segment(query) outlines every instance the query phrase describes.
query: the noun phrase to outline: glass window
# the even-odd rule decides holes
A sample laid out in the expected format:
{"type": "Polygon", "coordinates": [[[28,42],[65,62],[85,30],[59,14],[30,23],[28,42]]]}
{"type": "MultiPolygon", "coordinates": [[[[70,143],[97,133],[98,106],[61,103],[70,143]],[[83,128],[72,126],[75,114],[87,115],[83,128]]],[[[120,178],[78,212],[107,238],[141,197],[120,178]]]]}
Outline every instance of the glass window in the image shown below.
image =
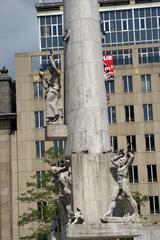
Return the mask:
{"type": "Polygon", "coordinates": [[[145,139],[146,151],[152,152],[150,151],[155,151],[155,145],[154,134],[147,134],[145,135],[145,139]]]}
{"type": "Polygon", "coordinates": [[[160,28],[160,17],[158,17],[158,28],[160,28]]]}
{"type": "Polygon", "coordinates": [[[43,128],[44,126],[44,112],[42,111],[36,111],[35,114],[35,127],[38,128],[43,128]]]}
{"type": "Polygon", "coordinates": [[[143,104],[144,117],[144,121],[149,121],[153,120],[153,113],[152,108],[152,104],[143,104]]]}
{"type": "Polygon", "coordinates": [[[152,28],[157,28],[157,18],[152,18],[152,28]]]}
{"type": "Polygon", "coordinates": [[[133,76],[123,76],[123,80],[124,92],[133,92],[132,77],[133,76]]]}
{"type": "Polygon", "coordinates": [[[122,20],[122,29],[123,31],[127,31],[128,29],[128,25],[127,20],[122,20]]]}
{"type": "Polygon", "coordinates": [[[142,87],[142,91],[148,92],[146,91],[151,91],[151,75],[147,74],[143,74],[145,75],[141,75],[142,87]]]}
{"type": "Polygon", "coordinates": [[[151,8],[152,16],[156,16],[156,9],[158,8],[151,8]]]}
{"type": "Polygon", "coordinates": [[[106,31],[110,31],[109,21],[105,21],[104,24],[104,30],[106,31]]]}
{"type": "Polygon", "coordinates": [[[45,202],[37,202],[38,215],[38,219],[45,219],[46,218],[47,210],[47,203],[45,202]]]}
{"type": "Polygon", "coordinates": [[[119,11],[116,11],[116,17],[117,19],[121,19],[121,11],[117,10],[119,11]]]}
{"type": "Polygon", "coordinates": [[[130,183],[135,183],[139,182],[138,173],[138,166],[134,166],[132,165],[129,169],[129,179],[130,183]]]}
{"type": "Polygon", "coordinates": [[[118,150],[118,145],[117,136],[111,136],[110,138],[111,146],[115,152],[116,151],[118,150]]]}
{"type": "Polygon", "coordinates": [[[45,171],[38,171],[36,172],[37,182],[37,188],[42,188],[46,186],[46,181],[45,177],[46,175],[45,171]]]}
{"type": "Polygon", "coordinates": [[[106,92],[110,94],[113,93],[115,93],[114,80],[107,80],[109,81],[105,81],[106,92]]]}
{"type": "Polygon", "coordinates": [[[135,29],[138,30],[139,30],[140,26],[139,28],[139,19],[135,19],[135,29]]]}
{"type": "Polygon", "coordinates": [[[53,35],[57,36],[57,26],[55,25],[53,25],[53,35]]]}
{"type": "Polygon", "coordinates": [[[57,37],[53,37],[53,46],[54,48],[58,46],[58,38],[57,37]]]}
{"type": "Polygon", "coordinates": [[[51,48],[52,46],[52,38],[50,37],[48,38],[47,39],[47,48],[51,48]]]}
{"type": "Polygon", "coordinates": [[[45,25],[45,17],[40,17],[40,25],[45,25]]]}
{"type": "Polygon", "coordinates": [[[63,34],[62,31],[62,25],[58,25],[58,35],[62,35],[63,34]]]}
{"type": "Polygon", "coordinates": [[[157,180],[157,169],[156,165],[147,165],[148,180],[148,182],[156,182],[157,180]]]}
{"type": "Polygon", "coordinates": [[[151,214],[158,213],[160,212],[159,203],[159,197],[157,196],[149,196],[150,210],[150,212],[151,214]]]}
{"type": "Polygon", "coordinates": [[[146,18],[146,27],[147,29],[151,28],[151,18],[146,18]]]}
{"type": "Polygon", "coordinates": [[[51,36],[51,26],[41,26],[41,34],[42,38],[44,36],[51,36]]]}
{"type": "Polygon", "coordinates": [[[35,142],[36,146],[36,156],[37,158],[41,158],[44,157],[45,153],[45,142],[43,141],[37,141],[35,142]]]}
{"type": "Polygon", "coordinates": [[[116,107],[114,106],[110,107],[108,107],[108,117],[109,123],[115,123],[116,121],[116,107]]]}
{"type": "Polygon", "coordinates": [[[37,99],[43,98],[43,86],[42,82],[38,82],[34,83],[34,98],[39,98],[37,99]]]}
{"type": "Polygon", "coordinates": [[[115,19],[115,13],[116,12],[112,11],[110,13],[110,17],[111,21],[113,19],[115,19]]]}
{"type": "Polygon", "coordinates": [[[134,135],[130,135],[132,136],[126,136],[127,146],[128,150],[132,150],[132,151],[136,152],[136,136],[134,135]]]}
{"type": "Polygon", "coordinates": [[[41,48],[46,48],[46,38],[41,38],[41,48]]]}
{"type": "Polygon", "coordinates": [[[125,118],[126,122],[130,122],[135,120],[134,117],[134,106],[132,105],[128,105],[130,106],[125,106],[125,118]]]}
{"type": "Polygon", "coordinates": [[[53,143],[55,148],[60,149],[64,149],[65,147],[65,141],[61,140],[54,140],[53,143]]]}
{"type": "Polygon", "coordinates": [[[46,22],[47,26],[49,24],[51,24],[51,16],[46,16],[46,22]]]}
{"type": "Polygon", "coordinates": [[[145,18],[140,18],[140,29],[145,29],[146,27],[145,18]]]}

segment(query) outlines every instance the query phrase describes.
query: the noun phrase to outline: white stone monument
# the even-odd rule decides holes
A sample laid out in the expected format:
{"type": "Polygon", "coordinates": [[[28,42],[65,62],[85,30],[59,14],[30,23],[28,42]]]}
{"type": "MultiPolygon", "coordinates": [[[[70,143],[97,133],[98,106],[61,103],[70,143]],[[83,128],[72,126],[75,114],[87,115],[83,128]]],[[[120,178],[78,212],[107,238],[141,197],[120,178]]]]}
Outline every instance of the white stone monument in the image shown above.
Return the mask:
{"type": "Polygon", "coordinates": [[[110,148],[107,119],[106,100],[103,71],[102,58],[101,36],[100,29],[100,21],[97,0],[64,0],[64,26],[66,35],[65,42],[65,120],[68,130],[68,135],[66,147],[66,156],[71,158],[72,166],[73,212],[76,212],[77,206],[82,212],[85,220],[85,224],[79,225],[67,225],[66,230],[66,239],[98,239],[124,236],[125,237],[130,236],[132,237],[141,234],[141,224],[128,222],[127,225],[125,222],[101,224],[100,219],[108,208],[110,201],[111,178],[110,175],[110,164],[111,154],[107,152],[110,148]]]}
{"type": "Polygon", "coordinates": [[[67,224],[65,234],[62,239],[108,239],[122,237],[134,237],[142,234],[141,224],[136,222],[125,222],[121,221],[117,222],[101,223],[101,218],[109,207],[112,185],[110,170],[111,153],[109,153],[110,148],[107,117],[107,108],[104,82],[102,58],[101,36],[100,29],[100,21],[97,0],[64,0],[64,6],[65,50],[65,60],[64,64],[65,68],[65,123],[67,127],[68,134],[66,146],[66,159],[71,159],[72,169],[72,181],[73,213],[76,213],[77,207],[82,212],[84,220],[83,224],[67,224]]]}

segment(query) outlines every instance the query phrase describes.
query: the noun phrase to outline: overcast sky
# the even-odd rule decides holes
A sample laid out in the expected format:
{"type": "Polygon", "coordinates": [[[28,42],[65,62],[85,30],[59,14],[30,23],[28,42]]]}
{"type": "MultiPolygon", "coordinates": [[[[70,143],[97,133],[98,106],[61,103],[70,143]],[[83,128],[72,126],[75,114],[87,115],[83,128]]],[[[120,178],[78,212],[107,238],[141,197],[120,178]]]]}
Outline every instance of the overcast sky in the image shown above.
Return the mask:
{"type": "Polygon", "coordinates": [[[39,0],[0,0],[0,70],[5,64],[9,70],[9,73],[11,77],[15,78],[15,52],[25,52],[36,51],[39,49],[38,32],[38,23],[36,13],[35,4],[39,0]]]}

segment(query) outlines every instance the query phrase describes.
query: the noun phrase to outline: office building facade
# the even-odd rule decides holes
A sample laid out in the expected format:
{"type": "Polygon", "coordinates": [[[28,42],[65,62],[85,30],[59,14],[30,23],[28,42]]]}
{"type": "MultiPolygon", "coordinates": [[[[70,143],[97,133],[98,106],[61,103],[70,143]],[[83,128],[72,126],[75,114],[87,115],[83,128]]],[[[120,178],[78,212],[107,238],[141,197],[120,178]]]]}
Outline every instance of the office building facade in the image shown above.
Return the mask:
{"type": "MultiPolygon", "coordinates": [[[[110,98],[109,105],[106,104],[106,111],[108,111],[110,135],[111,137],[111,144],[114,149],[125,148],[129,145],[132,150],[135,151],[135,160],[130,172],[130,185],[133,192],[139,192],[143,195],[147,195],[149,200],[146,205],[142,207],[141,211],[146,220],[144,221],[145,225],[153,226],[160,223],[160,193],[159,172],[160,168],[159,157],[160,151],[159,144],[160,138],[158,124],[159,126],[160,116],[158,112],[160,101],[159,95],[160,91],[159,74],[160,60],[160,1],[103,1],[99,1],[100,24],[102,33],[102,56],[112,56],[114,65],[114,78],[105,81],[106,91],[110,98]]],[[[63,20],[63,1],[53,1],[53,4],[45,3],[36,5],[39,27],[40,50],[42,51],[51,49],[55,51],[63,49],[63,37],[64,33],[63,20]]],[[[42,58],[42,68],[46,63],[46,59],[42,58]]]]}
{"type": "MultiPolygon", "coordinates": [[[[106,100],[106,112],[108,112],[110,137],[112,147],[116,150],[122,148],[126,149],[128,145],[135,153],[135,159],[132,167],[130,170],[130,184],[132,192],[138,192],[143,195],[147,195],[149,199],[145,206],[141,206],[141,213],[145,219],[143,219],[145,232],[143,239],[148,240],[153,237],[158,240],[160,219],[160,164],[159,160],[160,148],[159,144],[160,140],[160,115],[159,111],[160,103],[160,45],[159,41],[160,37],[160,1],[136,1],[132,0],[128,1],[124,0],[118,1],[111,0],[105,1],[99,1],[100,23],[102,34],[102,56],[109,55],[113,57],[114,67],[114,77],[105,81],[106,93],[110,97],[108,106],[106,100]]],[[[6,192],[12,192],[8,200],[12,206],[12,211],[8,211],[7,206],[0,222],[2,228],[10,217],[12,219],[10,226],[10,234],[7,235],[7,228],[3,228],[2,238],[6,240],[12,239],[17,240],[27,231],[17,225],[18,218],[29,206],[17,200],[20,193],[26,190],[26,182],[30,181],[32,175],[36,175],[38,180],[42,176],[47,169],[47,165],[43,161],[45,151],[54,144],[58,147],[64,147],[64,142],[57,140],[53,143],[53,141],[45,141],[46,137],[45,132],[44,94],[43,87],[38,75],[38,69],[33,69],[34,58],[39,58],[41,55],[41,67],[46,69],[48,62],[48,50],[54,50],[55,58],[57,66],[61,71],[61,80],[62,86],[64,81],[63,52],[63,37],[64,33],[63,20],[63,1],[54,1],[51,3],[40,3],[36,5],[37,13],[39,24],[39,36],[41,53],[16,54],[16,91],[17,113],[17,130],[10,134],[10,130],[1,131],[1,140],[6,142],[0,150],[3,159],[4,154],[3,151],[10,153],[6,159],[7,164],[2,161],[3,177],[7,168],[11,173],[11,178],[7,176],[9,185],[4,185],[6,192]],[[4,137],[4,133],[9,135],[4,137]]],[[[38,207],[35,202],[33,206],[38,207]]]]}

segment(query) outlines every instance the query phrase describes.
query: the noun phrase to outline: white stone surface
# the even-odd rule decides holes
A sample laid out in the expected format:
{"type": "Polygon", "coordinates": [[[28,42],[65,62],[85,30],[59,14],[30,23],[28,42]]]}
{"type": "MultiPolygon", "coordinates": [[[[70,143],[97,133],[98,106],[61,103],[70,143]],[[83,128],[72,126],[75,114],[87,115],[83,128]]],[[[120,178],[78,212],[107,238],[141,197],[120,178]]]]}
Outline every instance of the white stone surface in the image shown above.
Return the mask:
{"type": "Polygon", "coordinates": [[[73,188],[74,210],[78,207],[82,212],[84,216],[85,222],[93,224],[100,223],[100,218],[102,217],[108,206],[108,201],[111,201],[107,196],[109,185],[108,178],[109,172],[109,168],[108,166],[109,162],[110,154],[88,154],[82,153],[84,154],[72,154],[72,170],[73,188]]]}
{"type": "Polygon", "coordinates": [[[99,22],[100,20],[98,10],[98,0],[64,0],[65,30],[69,30],[70,34],[69,40],[65,45],[65,118],[65,122],[68,126],[68,138],[66,146],[66,154],[70,155],[72,151],[78,153],[87,150],[91,153],[102,153],[110,148],[107,119],[106,100],[103,72],[102,55],[100,26],[99,22]]]}
{"type": "Polygon", "coordinates": [[[67,127],[66,125],[64,125],[50,124],[46,126],[45,129],[46,139],[47,141],[60,140],[66,140],[68,134],[67,127]]]}
{"type": "Polygon", "coordinates": [[[66,238],[67,240],[78,239],[80,240],[85,239],[110,239],[114,238],[115,239],[120,237],[119,233],[120,234],[121,232],[121,238],[130,237],[135,237],[142,234],[142,226],[136,223],[118,223],[120,224],[113,223],[110,223],[106,224],[93,224],[73,225],[68,225],[66,228],[66,238]]]}
{"type": "Polygon", "coordinates": [[[159,240],[160,238],[160,228],[159,223],[158,225],[144,226],[143,227],[143,235],[139,236],[134,238],[134,240],[153,240],[151,239],[155,240],[159,240]]]}

